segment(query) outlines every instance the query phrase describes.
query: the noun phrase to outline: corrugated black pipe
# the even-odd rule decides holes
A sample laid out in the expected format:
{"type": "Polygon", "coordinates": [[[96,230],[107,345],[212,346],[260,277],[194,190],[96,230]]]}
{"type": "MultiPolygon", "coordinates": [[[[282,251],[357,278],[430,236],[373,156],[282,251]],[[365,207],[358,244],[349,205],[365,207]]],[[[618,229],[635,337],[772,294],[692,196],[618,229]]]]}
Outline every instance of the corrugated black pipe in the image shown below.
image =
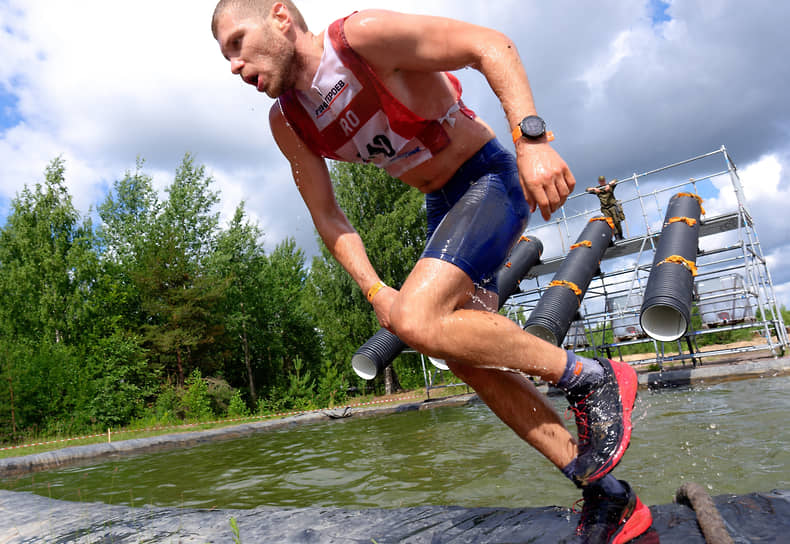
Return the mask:
{"type": "Polygon", "coordinates": [[[406,346],[396,335],[384,328],[381,328],[357,350],[352,357],[351,363],[353,368],[357,375],[366,380],[370,380],[376,377],[378,373],[383,371],[406,346]]]}
{"type": "Polygon", "coordinates": [[[613,233],[613,226],[607,218],[592,218],[586,226],[562,263],[554,278],[534,308],[524,327],[526,331],[555,345],[560,345],[564,339],[592,279],[598,273],[600,261],[611,240],[613,233]]]}
{"type": "Polygon", "coordinates": [[[499,270],[497,274],[497,284],[499,292],[499,308],[502,307],[508,298],[519,291],[519,286],[522,280],[527,274],[532,267],[539,263],[543,250],[543,244],[538,238],[523,236],[513,249],[508,260],[499,270]]]}
{"type": "MultiPolygon", "coordinates": [[[[373,379],[378,373],[383,371],[407,346],[396,335],[385,329],[381,328],[367,341],[358,349],[352,357],[352,367],[359,377],[368,380],[373,379]]],[[[539,263],[543,248],[542,242],[538,238],[523,236],[514,247],[507,262],[500,268],[497,274],[497,283],[499,291],[499,308],[511,296],[519,290],[519,284],[533,266],[539,263]]],[[[446,364],[442,360],[429,357],[430,361],[439,368],[447,369],[446,364]]]]}
{"type": "Polygon", "coordinates": [[[658,341],[673,341],[683,336],[687,331],[691,321],[691,309],[698,245],[701,208],[701,200],[698,196],[687,193],[679,193],[671,198],[667,210],[664,224],[646,287],[640,314],[640,325],[646,334],[658,341]]]}

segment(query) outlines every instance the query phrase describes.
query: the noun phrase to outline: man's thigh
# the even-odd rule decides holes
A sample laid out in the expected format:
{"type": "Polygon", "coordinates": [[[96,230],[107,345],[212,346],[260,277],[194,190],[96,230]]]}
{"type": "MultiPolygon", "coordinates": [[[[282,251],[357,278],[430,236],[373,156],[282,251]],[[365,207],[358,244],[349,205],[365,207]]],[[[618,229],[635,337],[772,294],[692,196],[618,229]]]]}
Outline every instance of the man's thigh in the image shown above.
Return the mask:
{"type": "Polygon", "coordinates": [[[465,271],[451,263],[436,258],[422,258],[418,262],[401,288],[396,305],[400,311],[406,312],[411,319],[424,322],[440,318],[460,308],[485,310],[495,312],[498,306],[498,293],[477,286],[465,271]]]}
{"type": "Polygon", "coordinates": [[[438,259],[452,264],[461,269],[481,288],[497,291],[495,280],[496,272],[501,264],[505,261],[512,246],[521,234],[527,223],[528,213],[525,202],[519,191],[518,198],[513,198],[511,191],[497,179],[492,180],[484,178],[472,186],[462,198],[450,209],[436,229],[421,257],[438,259]]]}

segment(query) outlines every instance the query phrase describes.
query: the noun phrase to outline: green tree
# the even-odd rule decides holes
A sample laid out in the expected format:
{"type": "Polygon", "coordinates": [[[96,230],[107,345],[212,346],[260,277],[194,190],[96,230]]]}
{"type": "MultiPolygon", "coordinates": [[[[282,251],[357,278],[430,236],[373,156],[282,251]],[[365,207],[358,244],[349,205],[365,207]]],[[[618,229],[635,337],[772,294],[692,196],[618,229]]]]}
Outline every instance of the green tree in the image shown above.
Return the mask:
{"type": "Polygon", "coordinates": [[[157,218],[162,206],[153,187],[152,178],[143,172],[144,161],[138,158],[135,172],[126,171],[124,177],[114,183],[112,189],[98,207],[101,223],[97,231],[101,243],[102,281],[101,312],[106,316],[112,316],[117,326],[129,330],[138,330],[145,321],[141,311],[141,292],[134,278],[144,274],[143,263],[147,248],[154,244],[159,235],[156,231],[157,218]]]}
{"type": "MultiPolygon", "coordinates": [[[[338,203],[362,238],[371,261],[384,282],[397,287],[403,282],[421,254],[426,240],[426,216],[423,195],[418,191],[389,176],[386,172],[373,166],[347,163],[333,163],[331,170],[332,181],[338,203]]],[[[327,355],[345,374],[349,373],[351,356],[379,327],[375,315],[358,286],[332,257],[326,247],[321,243],[321,256],[314,258],[310,273],[311,310],[320,328],[327,355]]]]}
{"type": "Polygon", "coordinates": [[[317,373],[321,363],[322,347],[316,328],[316,322],[306,309],[306,300],[307,294],[305,290],[308,274],[306,269],[304,252],[298,248],[292,238],[288,238],[277,245],[267,258],[266,265],[261,274],[262,291],[265,295],[264,303],[259,310],[259,328],[262,332],[259,347],[265,354],[270,375],[269,382],[274,384],[278,378],[292,374],[295,369],[295,362],[298,357],[306,370],[317,373]]]}
{"type": "Polygon", "coordinates": [[[152,236],[140,250],[139,261],[141,266],[135,270],[134,281],[140,291],[141,305],[144,320],[141,329],[145,343],[166,373],[174,373],[179,385],[184,384],[186,375],[196,367],[209,374],[218,368],[211,349],[222,331],[221,320],[214,311],[224,295],[226,282],[217,282],[208,272],[208,262],[215,245],[219,218],[215,208],[219,200],[217,193],[211,190],[212,178],[206,175],[204,166],[196,166],[191,156],[187,154],[177,170],[174,181],[166,190],[169,196],[153,223],[152,236]]]}
{"type": "Polygon", "coordinates": [[[231,383],[246,384],[253,407],[257,404],[262,389],[273,395],[283,391],[294,368],[294,361],[299,356],[308,368],[319,368],[321,356],[321,345],[313,321],[304,308],[304,287],[307,275],[303,253],[291,238],[283,241],[267,256],[262,245],[263,235],[259,227],[247,221],[242,203],[237,209],[227,228],[219,234],[211,266],[213,275],[228,282],[222,308],[227,343],[225,373],[231,383]]]}
{"type": "Polygon", "coordinates": [[[47,166],[44,184],[37,184],[33,190],[27,187],[12,201],[10,214],[0,236],[0,288],[3,294],[0,304],[0,320],[5,334],[13,338],[23,338],[54,342],[72,341],[90,327],[91,309],[90,297],[98,266],[92,225],[89,219],[82,220],[74,207],[65,183],[65,163],[58,157],[47,166]]]}
{"type": "Polygon", "coordinates": [[[261,270],[265,267],[266,257],[261,242],[263,235],[258,226],[247,221],[243,203],[237,207],[234,215],[227,228],[218,234],[215,252],[211,264],[212,274],[219,279],[228,282],[228,288],[222,303],[222,311],[225,321],[225,328],[229,342],[230,362],[226,366],[226,375],[233,377],[237,360],[241,357],[246,373],[246,382],[253,405],[257,404],[257,392],[254,366],[258,366],[253,351],[258,330],[256,317],[257,309],[265,295],[261,283],[261,270]]]}
{"type": "Polygon", "coordinates": [[[125,268],[133,267],[145,247],[156,235],[153,228],[162,206],[153,187],[152,178],[143,172],[144,160],[137,158],[135,173],[127,171],[122,179],[116,181],[112,189],[98,209],[102,222],[97,230],[103,246],[103,252],[106,259],[113,261],[125,268]]]}
{"type": "Polygon", "coordinates": [[[162,226],[167,227],[176,238],[179,248],[191,264],[200,269],[213,251],[219,223],[219,213],[217,209],[220,200],[219,194],[211,189],[214,180],[206,174],[204,166],[197,166],[191,154],[186,154],[177,170],[173,183],[166,188],[168,196],[159,219],[162,226]]]}
{"type": "Polygon", "coordinates": [[[141,347],[141,339],[135,334],[118,328],[108,335],[96,339],[90,346],[83,359],[84,368],[81,404],[88,422],[92,425],[98,425],[102,429],[109,427],[121,427],[144,413],[146,400],[152,398],[158,387],[158,375],[148,368],[146,351],[141,347]]]}
{"type": "Polygon", "coordinates": [[[65,182],[65,162],[57,157],[46,167],[44,183],[25,188],[12,202],[10,215],[0,234],[0,347],[2,362],[0,371],[7,387],[0,388],[0,427],[10,422],[10,433],[15,435],[18,429],[57,427],[53,422],[70,421],[69,426],[89,420],[81,402],[83,384],[83,355],[96,323],[95,296],[98,261],[95,238],[90,221],[82,219],[74,207],[65,182]]]}

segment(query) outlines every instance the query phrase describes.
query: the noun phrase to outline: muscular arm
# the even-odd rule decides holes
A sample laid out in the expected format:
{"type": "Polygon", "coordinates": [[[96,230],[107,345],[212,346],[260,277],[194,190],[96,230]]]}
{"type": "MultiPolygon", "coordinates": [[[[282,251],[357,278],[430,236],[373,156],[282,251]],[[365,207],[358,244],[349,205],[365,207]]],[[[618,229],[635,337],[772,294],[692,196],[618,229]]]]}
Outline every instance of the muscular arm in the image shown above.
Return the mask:
{"type": "Polygon", "coordinates": [[[364,293],[379,279],[367,256],[362,240],[338,205],[334,195],[328,170],[325,161],[307,148],[286,122],[276,102],[270,110],[269,119],[273,135],[282,152],[290,162],[294,181],[311,215],[314,224],[323,241],[331,253],[358,284],[364,293]]]}
{"type": "MultiPolygon", "coordinates": [[[[495,30],[445,18],[408,15],[378,10],[359,12],[346,22],[345,31],[350,44],[381,74],[388,74],[399,70],[431,72],[452,70],[471,67],[481,72],[502,104],[509,126],[515,127],[523,117],[537,113],[527,76],[515,46],[509,38],[495,30]]],[[[575,181],[566,164],[545,139],[536,142],[520,139],[516,145],[520,176],[526,199],[533,211],[538,206],[546,219],[561,206],[575,185],[575,181]]]]}

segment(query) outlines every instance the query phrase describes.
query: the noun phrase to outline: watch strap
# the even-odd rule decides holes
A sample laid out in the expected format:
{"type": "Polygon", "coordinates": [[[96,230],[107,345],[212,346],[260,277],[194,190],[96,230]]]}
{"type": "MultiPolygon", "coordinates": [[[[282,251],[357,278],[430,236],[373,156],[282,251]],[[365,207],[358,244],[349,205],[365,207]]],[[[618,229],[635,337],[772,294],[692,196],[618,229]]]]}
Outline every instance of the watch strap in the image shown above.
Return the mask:
{"type": "MultiPolygon", "coordinates": [[[[522,133],[520,125],[518,125],[512,130],[511,135],[514,143],[516,143],[519,139],[523,137],[523,133],[522,133]]],[[[552,131],[546,131],[545,135],[548,142],[554,141],[554,135],[552,131]]]]}

